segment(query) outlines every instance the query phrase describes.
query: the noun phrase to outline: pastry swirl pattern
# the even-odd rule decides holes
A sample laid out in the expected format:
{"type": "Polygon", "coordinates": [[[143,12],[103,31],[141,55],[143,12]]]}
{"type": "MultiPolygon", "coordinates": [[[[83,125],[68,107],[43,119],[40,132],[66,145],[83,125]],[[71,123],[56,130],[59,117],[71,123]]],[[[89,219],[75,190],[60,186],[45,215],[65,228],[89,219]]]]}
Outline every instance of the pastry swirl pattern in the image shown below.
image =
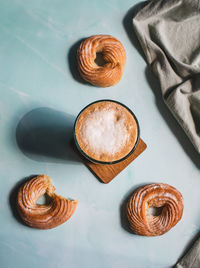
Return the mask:
{"type": "Polygon", "coordinates": [[[82,42],[77,52],[78,67],[80,74],[84,80],[96,86],[103,87],[108,87],[113,85],[119,82],[122,76],[126,60],[126,56],[124,48],[120,41],[110,35],[96,35],[90,37],[82,42]],[[102,66],[98,66],[95,62],[96,57],[96,53],[102,53],[105,64],[102,66]]]}
{"type": "Polygon", "coordinates": [[[55,189],[51,182],[51,180],[48,176],[44,175],[40,175],[23,184],[18,192],[17,201],[18,210],[21,217],[26,224],[32,227],[40,229],[50,229],[55,227],[67,221],[71,217],[75,210],[78,202],[77,200],[73,201],[67,199],[60,196],[55,193],[55,189]],[[37,199],[46,193],[49,196],[50,200],[49,204],[45,205],[40,204],[36,204],[37,199]]]}
{"type": "Polygon", "coordinates": [[[182,216],[183,210],[183,199],[181,193],[175,188],[167,184],[159,183],[147,185],[136,190],[136,191],[130,198],[127,204],[127,215],[130,226],[134,233],[145,236],[158,236],[163,234],[167,232],[178,223],[182,216]],[[159,216],[155,216],[148,214],[149,207],[162,207],[162,211],[159,216]]]}

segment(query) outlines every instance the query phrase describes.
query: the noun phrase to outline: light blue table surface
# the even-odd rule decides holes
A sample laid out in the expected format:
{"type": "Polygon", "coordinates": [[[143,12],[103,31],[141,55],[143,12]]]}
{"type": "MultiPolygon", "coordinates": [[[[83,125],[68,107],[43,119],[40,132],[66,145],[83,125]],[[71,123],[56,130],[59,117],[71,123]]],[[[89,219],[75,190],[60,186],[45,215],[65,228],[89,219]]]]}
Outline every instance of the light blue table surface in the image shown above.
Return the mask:
{"type": "Polygon", "coordinates": [[[131,25],[131,12],[127,11],[139,2],[132,0],[72,0],[33,0],[0,0],[0,156],[0,268],[66,267],[119,268],[167,268],[175,264],[199,231],[200,227],[200,184],[199,167],[200,159],[185,135],[161,100],[158,83],[146,68],[146,64],[137,45],[131,25]],[[74,118],[83,107],[93,101],[105,98],[118,100],[131,108],[137,116],[140,123],[142,137],[148,145],[148,149],[109,184],[100,183],[80,161],[73,154],[65,150],[70,131],[74,118]],[[137,236],[128,232],[124,226],[123,211],[124,201],[131,192],[139,185],[152,182],[164,182],[177,187],[183,195],[185,205],[183,218],[173,229],[163,236],[150,238],[137,236]],[[80,200],[77,209],[70,220],[57,228],[45,231],[29,228],[21,223],[13,210],[16,187],[26,176],[45,173],[52,178],[58,194],[80,200]],[[78,40],[94,34],[111,34],[123,42],[127,55],[127,62],[122,80],[116,86],[108,88],[97,88],[81,82],[77,74],[75,53],[78,40]]]}

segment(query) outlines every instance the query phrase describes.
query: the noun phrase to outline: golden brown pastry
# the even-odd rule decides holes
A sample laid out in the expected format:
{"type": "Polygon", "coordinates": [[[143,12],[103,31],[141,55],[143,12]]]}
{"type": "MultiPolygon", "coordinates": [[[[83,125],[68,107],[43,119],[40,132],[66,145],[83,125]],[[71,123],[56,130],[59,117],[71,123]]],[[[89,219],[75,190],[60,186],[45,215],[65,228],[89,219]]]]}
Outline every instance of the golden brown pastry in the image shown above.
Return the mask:
{"type": "Polygon", "coordinates": [[[90,37],[82,42],[77,52],[77,56],[78,64],[79,71],[83,79],[96,86],[103,87],[108,87],[113,85],[119,82],[122,76],[124,68],[126,61],[126,56],[124,48],[120,41],[110,35],[96,35],[90,37]],[[103,58],[106,63],[102,66],[98,66],[95,62],[96,57],[96,53],[102,53],[103,58]]]}
{"type": "Polygon", "coordinates": [[[158,236],[163,234],[167,232],[174,226],[178,223],[182,216],[183,210],[183,199],[181,193],[175,188],[167,184],[160,183],[156,183],[147,185],[136,190],[136,192],[132,195],[127,204],[127,215],[130,226],[134,233],[145,236],[158,236]],[[149,207],[162,207],[162,211],[159,216],[155,216],[148,214],[149,207]]]}
{"type": "Polygon", "coordinates": [[[35,228],[42,229],[50,229],[55,227],[65,222],[71,217],[75,210],[78,202],[77,200],[73,201],[69,200],[57,195],[49,177],[45,175],[40,175],[23,184],[18,192],[17,203],[19,213],[25,223],[30,226],[35,228]],[[41,196],[46,193],[49,197],[51,201],[48,205],[35,204],[36,202],[41,196]]]}

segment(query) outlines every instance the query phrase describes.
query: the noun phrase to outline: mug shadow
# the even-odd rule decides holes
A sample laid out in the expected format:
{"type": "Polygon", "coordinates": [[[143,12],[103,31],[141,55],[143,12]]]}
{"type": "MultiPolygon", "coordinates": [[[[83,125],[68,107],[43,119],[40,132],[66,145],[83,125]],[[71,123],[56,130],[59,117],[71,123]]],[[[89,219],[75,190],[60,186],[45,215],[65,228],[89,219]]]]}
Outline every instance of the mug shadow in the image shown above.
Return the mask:
{"type": "Polygon", "coordinates": [[[85,39],[86,38],[83,38],[79,40],[74,44],[70,47],[67,57],[67,61],[69,66],[69,69],[71,74],[74,79],[75,80],[80,83],[84,85],[91,86],[92,86],[91,84],[87,82],[81,77],[79,72],[78,69],[77,55],[77,51],[80,45],[85,39]]]}
{"type": "Polygon", "coordinates": [[[33,110],[26,114],[20,121],[17,126],[16,131],[16,139],[18,146],[23,153],[28,157],[33,160],[41,162],[64,163],[70,162],[73,164],[77,164],[82,161],[75,151],[75,146],[73,138],[73,129],[75,117],[69,114],[55,110],[50,108],[42,107],[33,110]]]}
{"type": "Polygon", "coordinates": [[[19,190],[22,185],[31,179],[37,176],[38,175],[30,175],[32,176],[26,177],[17,182],[13,188],[11,190],[9,196],[9,203],[12,213],[17,222],[25,226],[29,227],[21,218],[18,211],[17,206],[17,195],[19,190]]]}
{"type": "Polygon", "coordinates": [[[128,11],[123,19],[123,25],[128,37],[130,41],[136,49],[139,54],[145,59],[145,55],[137,38],[133,25],[133,18],[137,13],[138,11],[144,7],[147,3],[148,2],[144,1],[137,4],[128,10],[128,11]]]}
{"type": "Polygon", "coordinates": [[[126,231],[132,234],[133,235],[138,235],[136,234],[131,230],[127,217],[126,212],[126,208],[127,202],[128,202],[130,198],[137,189],[144,186],[151,183],[148,183],[150,182],[146,183],[138,184],[131,188],[128,192],[128,193],[125,194],[120,205],[120,217],[121,227],[126,231]]]}

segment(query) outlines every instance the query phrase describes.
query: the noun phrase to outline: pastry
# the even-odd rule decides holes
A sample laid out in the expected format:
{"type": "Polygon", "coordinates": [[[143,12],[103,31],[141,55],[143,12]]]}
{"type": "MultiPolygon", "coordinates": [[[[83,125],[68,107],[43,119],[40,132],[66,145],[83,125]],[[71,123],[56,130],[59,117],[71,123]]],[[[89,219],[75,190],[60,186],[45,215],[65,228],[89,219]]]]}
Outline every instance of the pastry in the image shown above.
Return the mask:
{"type": "Polygon", "coordinates": [[[130,198],[127,204],[127,215],[130,226],[134,233],[145,236],[157,236],[162,235],[167,232],[178,223],[178,221],[182,218],[183,208],[183,199],[181,193],[175,188],[167,184],[159,183],[156,183],[147,185],[136,190],[130,198]],[[158,207],[162,209],[161,213],[157,216],[148,214],[149,207],[158,207]]]}
{"type": "Polygon", "coordinates": [[[73,214],[76,208],[78,201],[76,200],[74,201],[66,199],[60,196],[55,193],[55,189],[51,182],[51,180],[48,176],[44,175],[40,175],[23,184],[19,190],[17,198],[17,205],[19,213],[24,222],[28,225],[35,228],[42,229],[50,229],[55,227],[67,221],[73,214]],[[36,202],[41,196],[46,193],[50,199],[50,203],[46,205],[36,204],[36,202]]]}
{"type": "Polygon", "coordinates": [[[126,56],[124,47],[119,40],[110,35],[96,35],[90,37],[82,42],[77,52],[78,67],[81,77],[88,82],[96,86],[103,87],[107,87],[112,86],[120,81],[122,76],[126,60],[126,56]],[[97,53],[101,53],[105,62],[104,66],[100,66],[95,63],[97,53]]]}

